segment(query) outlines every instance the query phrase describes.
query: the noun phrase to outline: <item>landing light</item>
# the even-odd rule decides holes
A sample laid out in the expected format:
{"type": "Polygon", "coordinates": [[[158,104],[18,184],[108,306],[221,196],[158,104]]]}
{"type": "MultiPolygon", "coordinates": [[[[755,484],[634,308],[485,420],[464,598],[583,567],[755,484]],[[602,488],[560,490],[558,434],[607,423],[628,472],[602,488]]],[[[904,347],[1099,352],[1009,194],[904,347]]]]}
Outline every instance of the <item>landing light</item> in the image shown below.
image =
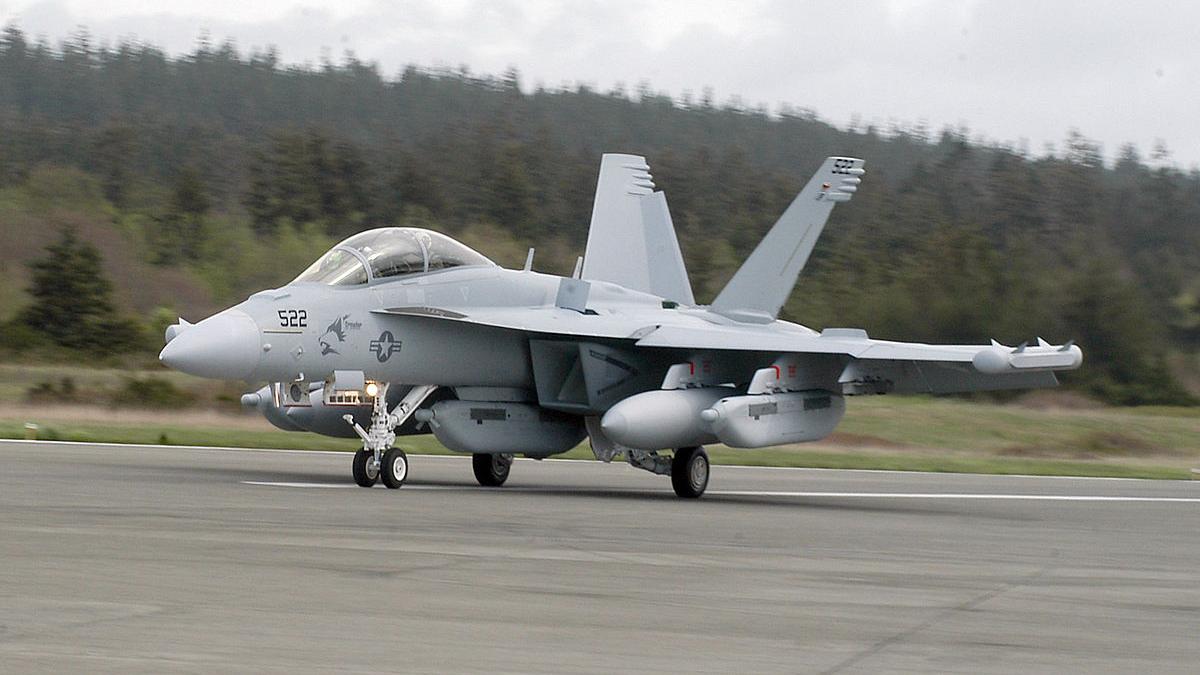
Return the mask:
{"type": "Polygon", "coordinates": [[[365,392],[367,396],[373,398],[377,396],[379,392],[379,385],[375,382],[368,382],[365,387],[365,392]]]}

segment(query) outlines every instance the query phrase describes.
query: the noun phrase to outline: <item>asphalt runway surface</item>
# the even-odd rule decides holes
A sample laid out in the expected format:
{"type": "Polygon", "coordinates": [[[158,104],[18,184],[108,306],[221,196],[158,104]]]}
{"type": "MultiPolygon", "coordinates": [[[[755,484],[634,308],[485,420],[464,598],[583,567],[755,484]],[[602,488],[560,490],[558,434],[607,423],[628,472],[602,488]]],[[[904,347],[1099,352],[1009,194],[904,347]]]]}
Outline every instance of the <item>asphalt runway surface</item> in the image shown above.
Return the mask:
{"type": "Polygon", "coordinates": [[[356,488],[349,477],[349,454],[0,442],[0,671],[5,672],[790,672],[1195,672],[1200,666],[1200,483],[715,467],[707,496],[697,502],[674,498],[668,480],[619,464],[517,461],[506,488],[477,488],[466,458],[411,457],[411,484],[398,491],[356,488]]]}

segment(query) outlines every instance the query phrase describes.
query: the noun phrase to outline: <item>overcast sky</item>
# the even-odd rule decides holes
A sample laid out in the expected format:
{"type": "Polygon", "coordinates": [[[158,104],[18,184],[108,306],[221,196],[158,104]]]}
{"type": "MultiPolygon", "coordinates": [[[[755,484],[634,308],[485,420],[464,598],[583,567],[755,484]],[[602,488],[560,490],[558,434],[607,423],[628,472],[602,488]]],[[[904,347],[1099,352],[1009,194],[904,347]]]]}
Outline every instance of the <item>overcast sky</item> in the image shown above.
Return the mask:
{"type": "Polygon", "coordinates": [[[748,105],[764,103],[774,111],[781,103],[810,108],[839,127],[856,118],[877,124],[926,122],[933,129],[959,124],[990,140],[1024,142],[1037,155],[1048,141],[1059,144],[1071,127],[1101,142],[1110,157],[1122,142],[1133,141],[1146,157],[1160,138],[1183,169],[1200,165],[1200,3],[993,0],[881,0],[874,2],[778,0],[719,2],[656,0],[652,2],[511,0],[342,0],[336,4],[293,0],[0,0],[0,21],[56,41],[85,25],[98,41],[134,37],[178,53],[190,51],[204,32],[216,43],[230,37],[243,51],[275,44],[284,62],[318,62],[324,52],[337,60],[348,49],[394,76],[404,64],[469,66],[473,72],[499,74],[512,65],[519,69],[525,86],[586,82],[605,90],[620,82],[632,90],[641,81],[675,96],[712,87],[719,102],[737,94],[748,105]]]}

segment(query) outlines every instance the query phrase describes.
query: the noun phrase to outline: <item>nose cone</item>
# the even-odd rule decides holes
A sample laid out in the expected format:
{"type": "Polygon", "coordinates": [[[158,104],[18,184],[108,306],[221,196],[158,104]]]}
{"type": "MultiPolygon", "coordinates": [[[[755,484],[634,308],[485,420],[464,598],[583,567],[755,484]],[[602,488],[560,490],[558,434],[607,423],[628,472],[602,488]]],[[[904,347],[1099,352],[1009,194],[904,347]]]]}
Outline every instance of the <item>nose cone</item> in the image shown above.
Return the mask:
{"type": "Polygon", "coordinates": [[[162,363],[175,370],[202,377],[218,379],[243,379],[248,377],[258,365],[261,355],[261,341],[259,327],[250,316],[240,310],[230,309],[208,318],[179,332],[162,350],[159,357],[162,363]]]}

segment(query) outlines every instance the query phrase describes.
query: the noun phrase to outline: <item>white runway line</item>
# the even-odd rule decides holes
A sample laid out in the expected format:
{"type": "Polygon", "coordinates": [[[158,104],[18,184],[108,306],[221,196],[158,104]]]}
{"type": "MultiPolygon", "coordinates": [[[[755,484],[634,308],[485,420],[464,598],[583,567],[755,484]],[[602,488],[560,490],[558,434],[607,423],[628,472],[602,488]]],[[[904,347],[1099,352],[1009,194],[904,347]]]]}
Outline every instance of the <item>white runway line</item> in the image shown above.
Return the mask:
{"type": "Polygon", "coordinates": [[[1064,501],[1101,502],[1150,502],[1173,503],[1200,503],[1200,498],[1136,496],[1070,495],[1002,494],[972,493],[879,493],[857,492],[815,492],[793,491],[709,491],[705,494],[716,496],[756,496],[779,497],[830,498],[905,499],[984,500],[1064,501]]]}
{"type": "Polygon", "coordinates": [[[240,481],[245,485],[275,487],[298,488],[355,488],[360,487],[352,483],[313,483],[291,482],[248,481],[240,481]]]}
{"type": "MultiPolygon", "coordinates": [[[[476,485],[429,485],[407,483],[400,490],[453,491],[501,494],[505,493],[538,494],[560,493],[569,489],[548,487],[524,487],[486,488],[476,485]]],[[[247,481],[240,481],[242,485],[310,489],[337,489],[350,488],[361,489],[355,483],[299,482],[271,481],[247,481]]],[[[606,490],[632,494],[668,494],[669,491],[649,489],[628,488],[606,490]]],[[[595,491],[583,490],[574,490],[583,496],[595,491]]],[[[373,488],[384,488],[383,484],[379,483],[373,488]]]]}
{"type": "MultiPolygon", "coordinates": [[[[743,496],[766,497],[820,498],[908,499],[913,500],[1001,500],[1024,501],[1111,502],[1158,503],[1200,503],[1200,498],[1139,496],[1003,494],[981,493],[917,493],[778,491],[710,490],[706,494],[710,496],[743,496]]],[[[341,489],[359,488],[354,483],[284,482],[262,481],[241,481],[243,485],[291,488],[341,489]]],[[[402,490],[425,490],[476,491],[480,489],[473,486],[431,485],[405,485],[402,490]]],[[[493,492],[516,493],[530,493],[556,491],[539,488],[527,488],[509,487],[493,492]]],[[[645,490],[632,490],[636,492],[645,492],[645,490]]]]}
{"type": "MultiPolygon", "coordinates": [[[[361,489],[357,484],[348,482],[344,483],[287,482],[255,481],[240,481],[245,485],[274,487],[297,488],[336,489],[348,488],[361,489]]],[[[474,489],[466,486],[408,485],[404,485],[403,490],[457,490],[474,489]]],[[[381,484],[375,487],[385,487],[381,484]]]]}

